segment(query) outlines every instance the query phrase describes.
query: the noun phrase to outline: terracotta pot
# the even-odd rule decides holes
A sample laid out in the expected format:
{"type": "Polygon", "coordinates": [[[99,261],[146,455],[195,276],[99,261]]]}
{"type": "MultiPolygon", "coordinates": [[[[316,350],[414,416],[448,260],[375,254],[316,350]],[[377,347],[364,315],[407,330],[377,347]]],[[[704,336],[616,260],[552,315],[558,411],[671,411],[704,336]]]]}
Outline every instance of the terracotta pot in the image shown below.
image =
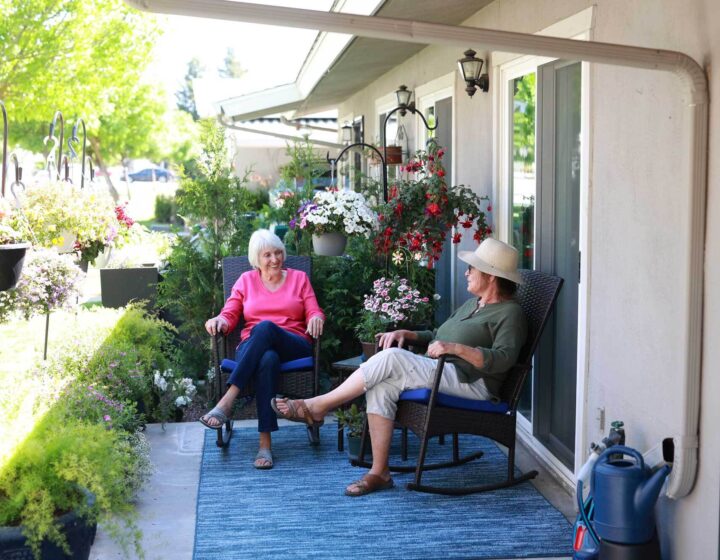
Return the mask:
{"type": "Polygon", "coordinates": [[[366,360],[373,356],[376,352],[377,346],[376,342],[361,342],[362,350],[366,360]]]}
{"type": "Polygon", "coordinates": [[[386,165],[394,165],[402,163],[402,146],[387,146],[385,150],[385,161],[386,165]]]}

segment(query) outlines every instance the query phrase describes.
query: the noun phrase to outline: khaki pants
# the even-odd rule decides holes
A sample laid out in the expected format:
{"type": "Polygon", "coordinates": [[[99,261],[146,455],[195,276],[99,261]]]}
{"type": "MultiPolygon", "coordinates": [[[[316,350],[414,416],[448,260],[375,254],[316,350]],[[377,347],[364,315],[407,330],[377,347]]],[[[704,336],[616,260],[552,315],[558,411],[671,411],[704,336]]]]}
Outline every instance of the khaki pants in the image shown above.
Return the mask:
{"type": "MultiPolygon", "coordinates": [[[[377,353],[359,367],[364,377],[366,394],[367,412],[394,420],[400,393],[405,390],[423,388],[431,388],[438,360],[397,348],[391,348],[377,353]]],[[[484,400],[491,396],[482,379],[469,383],[460,382],[454,364],[445,363],[439,390],[443,393],[464,398],[484,400]]]]}

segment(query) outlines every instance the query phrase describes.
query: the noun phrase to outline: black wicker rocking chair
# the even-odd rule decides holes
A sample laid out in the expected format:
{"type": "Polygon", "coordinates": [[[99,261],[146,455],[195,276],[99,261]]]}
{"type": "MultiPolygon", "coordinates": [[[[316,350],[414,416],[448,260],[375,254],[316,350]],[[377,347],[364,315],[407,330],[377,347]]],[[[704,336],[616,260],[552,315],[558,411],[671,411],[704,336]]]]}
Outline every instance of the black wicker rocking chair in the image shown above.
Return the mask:
{"type": "MultiPolygon", "coordinates": [[[[320,338],[313,340],[312,357],[282,363],[279,393],[292,398],[308,398],[319,394],[319,368],[320,338]]],[[[217,400],[221,398],[227,378],[235,367],[234,352],[240,340],[240,333],[243,327],[241,320],[234,330],[226,335],[218,334],[211,338],[215,396],[217,400]]],[[[230,296],[233,285],[242,273],[253,270],[246,256],[225,257],[222,262],[224,293],[225,301],[230,296]]],[[[284,267],[304,271],[310,278],[312,265],[310,257],[288,255],[284,263],[284,267]]],[[[217,428],[217,439],[216,443],[218,447],[227,447],[232,436],[234,422],[231,417],[224,425],[217,428]]],[[[313,446],[319,444],[319,426],[307,427],[308,439],[313,446]]],[[[255,392],[253,383],[251,382],[241,390],[239,397],[252,397],[255,392]]]]}
{"type": "MultiPolygon", "coordinates": [[[[407,460],[407,429],[416,434],[421,441],[417,463],[412,466],[391,465],[390,470],[396,472],[415,472],[414,481],[406,486],[409,490],[450,495],[464,495],[508,487],[534,478],[538,473],[534,469],[516,478],[515,473],[516,414],[522,388],[527,375],[532,366],[532,358],[563,282],[562,278],[532,270],[520,270],[524,284],[518,288],[517,299],[524,311],[528,325],[527,340],[519,355],[517,363],[510,371],[500,390],[500,403],[460,398],[442,394],[438,390],[445,359],[439,359],[432,388],[406,391],[401,394],[395,419],[395,426],[402,429],[402,459],[407,460]],[[507,478],[501,482],[477,486],[454,488],[429,486],[421,484],[421,476],[424,471],[462,465],[482,456],[482,451],[460,457],[458,437],[461,433],[488,437],[508,448],[507,460],[508,466],[507,478]],[[425,465],[425,460],[429,438],[439,436],[441,440],[445,434],[453,434],[452,461],[425,465]]],[[[367,421],[363,433],[360,455],[353,464],[364,466],[370,465],[364,460],[367,444],[367,421]]]]}

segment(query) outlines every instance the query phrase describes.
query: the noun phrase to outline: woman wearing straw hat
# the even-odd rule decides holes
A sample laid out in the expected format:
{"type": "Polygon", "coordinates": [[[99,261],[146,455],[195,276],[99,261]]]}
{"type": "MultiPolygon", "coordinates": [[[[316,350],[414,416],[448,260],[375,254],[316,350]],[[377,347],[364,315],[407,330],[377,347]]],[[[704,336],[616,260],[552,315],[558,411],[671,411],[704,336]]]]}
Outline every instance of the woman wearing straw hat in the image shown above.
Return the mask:
{"type": "Polygon", "coordinates": [[[514,299],[516,288],[522,281],[517,269],[518,254],[514,247],[495,239],[487,238],[473,251],[459,251],[459,258],[469,265],[465,273],[468,291],[475,297],[464,303],[436,331],[416,331],[400,330],[382,334],[378,340],[382,350],[365,362],[345,382],[329,393],[305,400],[273,399],[271,403],[276,412],[286,419],[311,424],[321,421],[328,412],[365,393],[373,461],[370,472],[347,487],[345,493],[350,496],[358,496],[394,487],[388,466],[388,458],[399,394],[406,389],[430,388],[438,357],[451,354],[445,363],[440,389],[443,393],[467,398],[491,399],[496,396],[508,370],[514,365],[526,337],[527,329],[522,309],[514,299]],[[406,342],[429,343],[425,357],[401,348],[406,342]]]}

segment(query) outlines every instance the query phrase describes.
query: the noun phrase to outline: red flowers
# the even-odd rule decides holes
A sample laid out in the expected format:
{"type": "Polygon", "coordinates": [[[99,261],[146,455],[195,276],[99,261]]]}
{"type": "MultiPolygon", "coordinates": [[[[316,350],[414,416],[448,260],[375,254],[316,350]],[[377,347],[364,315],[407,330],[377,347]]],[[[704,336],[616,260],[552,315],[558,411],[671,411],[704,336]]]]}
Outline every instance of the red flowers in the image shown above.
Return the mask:
{"type": "Polygon", "coordinates": [[[431,215],[433,216],[437,216],[441,214],[442,213],[442,209],[440,207],[437,203],[431,203],[426,207],[426,211],[431,215]]]}
{"type": "Polygon", "coordinates": [[[125,205],[119,205],[115,207],[115,211],[116,219],[122,224],[129,229],[135,223],[133,219],[128,216],[125,211],[125,205]]]}
{"type": "Polygon", "coordinates": [[[416,174],[414,178],[399,180],[391,187],[389,201],[379,210],[381,227],[380,233],[374,242],[379,253],[390,253],[400,247],[410,251],[417,260],[425,260],[429,269],[440,258],[447,235],[451,232],[453,244],[460,243],[465,230],[475,227],[474,238],[480,242],[490,231],[486,214],[481,208],[490,208],[486,197],[480,197],[467,187],[446,185],[446,172],[442,165],[443,150],[432,140],[425,151],[420,151],[402,170],[416,174]]]}

